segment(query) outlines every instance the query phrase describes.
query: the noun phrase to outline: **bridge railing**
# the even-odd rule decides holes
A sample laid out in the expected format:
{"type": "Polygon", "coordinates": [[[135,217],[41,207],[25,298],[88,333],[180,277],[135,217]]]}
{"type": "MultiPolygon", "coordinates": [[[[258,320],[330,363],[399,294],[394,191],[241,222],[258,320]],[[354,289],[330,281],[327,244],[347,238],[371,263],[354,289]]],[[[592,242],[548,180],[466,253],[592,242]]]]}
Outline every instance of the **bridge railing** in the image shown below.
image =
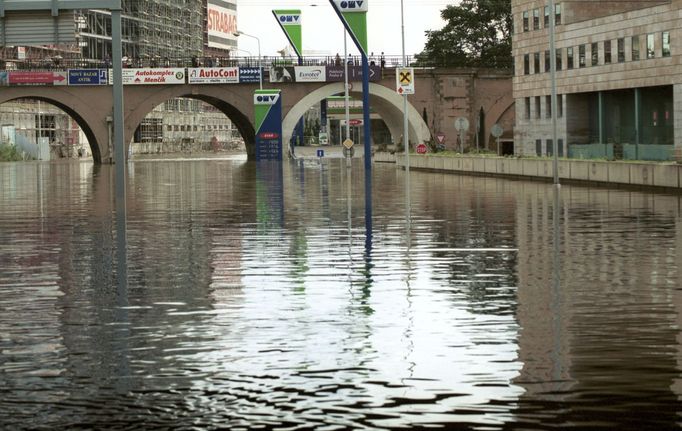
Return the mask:
{"type": "MultiPolygon", "coordinates": [[[[259,63],[259,58],[254,56],[245,57],[201,57],[149,58],[142,59],[123,57],[123,68],[189,67],[256,67],[259,63]]],[[[107,59],[63,58],[58,56],[49,58],[31,59],[19,59],[0,58],[0,70],[43,71],[65,71],[71,69],[87,69],[108,68],[112,67],[111,60],[107,59]]],[[[303,58],[302,65],[307,66],[323,65],[332,66],[341,66],[345,63],[341,56],[312,56],[303,58]]],[[[299,65],[297,57],[264,56],[260,60],[261,65],[267,69],[273,66],[299,65]]],[[[372,55],[369,59],[371,64],[388,68],[394,68],[402,65],[402,56],[392,56],[372,55]]],[[[354,65],[362,65],[361,56],[348,56],[344,61],[354,65]]],[[[415,60],[413,57],[408,57],[409,64],[413,64],[415,60]]]]}

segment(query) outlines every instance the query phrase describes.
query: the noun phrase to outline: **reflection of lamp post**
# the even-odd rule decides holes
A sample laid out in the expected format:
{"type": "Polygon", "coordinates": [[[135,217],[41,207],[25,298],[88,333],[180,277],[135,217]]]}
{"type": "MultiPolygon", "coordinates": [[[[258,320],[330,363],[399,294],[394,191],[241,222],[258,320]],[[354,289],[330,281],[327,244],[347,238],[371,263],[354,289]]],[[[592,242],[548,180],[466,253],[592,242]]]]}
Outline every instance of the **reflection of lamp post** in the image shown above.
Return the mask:
{"type": "Polygon", "coordinates": [[[259,80],[260,88],[262,91],[263,87],[263,73],[261,63],[261,53],[260,40],[258,37],[248,34],[245,33],[241,31],[238,30],[233,33],[235,37],[244,36],[246,36],[252,38],[256,40],[258,45],[258,58],[259,76],[259,80]]]}

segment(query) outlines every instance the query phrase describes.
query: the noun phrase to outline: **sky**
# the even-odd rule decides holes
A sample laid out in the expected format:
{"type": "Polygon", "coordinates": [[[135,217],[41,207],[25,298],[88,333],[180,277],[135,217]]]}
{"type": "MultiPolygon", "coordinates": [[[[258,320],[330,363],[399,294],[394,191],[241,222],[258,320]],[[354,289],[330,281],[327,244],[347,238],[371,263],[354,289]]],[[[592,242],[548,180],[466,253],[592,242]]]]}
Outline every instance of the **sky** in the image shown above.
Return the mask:
{"type": "MultiPolygon", "coordinates": [[[[343,27],[328,0],[237,0],[239,31],[258,37],[261,43],[261,55],[266,56],[278,56],[277,52],[287,46],[288,42],[271,11],[275,9],[301,9],[303,17],[303,51],[323,51],[318,55],[328,55],[343,54],[343,27]]],[[[402,54],[401,18],[400,0],[369,0],[368,24],[369,30],[369,51],[378,56],[382,51],[388,56],[398,56],[402,54]]],[[[456,4],[454,0],[404,0],[405,22],[406,55],[412,55],[421,52],[426,41],[425,31],[441,29],[445,23],[440,17],[440,11],[450,4],[456,4]]],[[[239,49],[248,51],[255,56],[258,52],[258,45],[254,39],[242,36],[239,40],[239,49]]],[[[358,51],[348,38],[349,54],[357,55],[358,51]]],[[[250,55],[242,51],[238,51],[239,56],[250,55]]]]}

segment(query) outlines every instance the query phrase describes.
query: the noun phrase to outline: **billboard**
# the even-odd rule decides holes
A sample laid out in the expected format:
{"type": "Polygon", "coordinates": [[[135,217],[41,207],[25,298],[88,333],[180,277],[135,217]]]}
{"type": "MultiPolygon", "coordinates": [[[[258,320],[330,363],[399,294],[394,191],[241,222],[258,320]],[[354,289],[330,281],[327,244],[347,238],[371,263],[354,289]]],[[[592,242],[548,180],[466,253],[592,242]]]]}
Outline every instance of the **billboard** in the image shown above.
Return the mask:
{"type": "MultiPolygon", "coordinates": [[[[122,73],[123,85],[152,85],[175,84],[185,84],[185,68],[144,68],[142,69],[123,69],[122,73]]],[[[113,72],[110,68],[109,73],[110,84],[113,84],[113,72]]]]}
{"type": "Polygon", "coordinates": [[[275,66],[270,69],[270,83],[289,82],[325,82],[327,79],[326,66],[275,66]]]}
{"type": "Polygon", "coordinates": [[[282,107],[281,90],[256,90],[254,97],[255,118],[256,126],[256,160],[282,160],[282,107]]]}
{"type": "Polygon", "coordinates": [[[301,10],[273,10],[273,13],[278,23],[284,32],[291,45],[300,59],[303,55],[302,40],[302,17],[301,10]]]}
{"type": "Polygon", "coordinates": [[[225,67],[223,68],[189,68],[187,72],[188,74],[188,84],[235,84],[240,82],[239,75],[239,68],[235,67],[225,67]]]}
{"type": "Polygon", "coordinates": [[[234,34],[237,30],[237,6],[236,1],[228,0],[208,0],[207,5],[207,24],[208,46],[212,48],[227,49],[232,49],[237,47],[237,38],[234,34]]]}
{"type": "MultiPolygon", "coordinates": [[[[344,75],[345,71],[344,66],[326,66],[326,82],[344,82],[344,75]]],[[[363,74],[361,66],[348,66],[349,81],[353,82],[362,80],[363,74]]],[[[379,81],[382,77],[382,70],[380,66],[369,66],[369,80],[373,82],[379,81]]]]}

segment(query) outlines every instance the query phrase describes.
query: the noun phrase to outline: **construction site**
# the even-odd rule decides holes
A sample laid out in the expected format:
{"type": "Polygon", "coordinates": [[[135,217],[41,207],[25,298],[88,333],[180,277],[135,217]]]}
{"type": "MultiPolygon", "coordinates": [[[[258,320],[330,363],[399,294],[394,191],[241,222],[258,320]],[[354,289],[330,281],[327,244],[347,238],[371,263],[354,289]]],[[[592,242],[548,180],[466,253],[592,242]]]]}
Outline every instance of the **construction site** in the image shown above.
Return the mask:
{"type": "MultiPolygon", "coordinates": [[[[167,66],[190,57],[229,57],[229,51],[237,48],[236,39],[223,39],[216,43],[208,28],[209,9],[218,9],[233,16],[236,24],[236,1],[194,0],[122,0],[122,23],[124,67],[154,67],[167,66]]],[[[240,136],[227,117],[212,106],[197,100],[181,98],[168,101],[156,107],[139,126],[131,146],[133,153],[162,153],[188,151],[194,152],[239,149],[241,144],[240,136]]],[[[74,120],[61,110],[44,102],[33,100],[21,100],[0,105],[0,144],[19,145],[31,158],[44,159],[90,157],[89,143],[74,120]]],[[[74,12],[74,27],[76,31],[76,42],[46,46],[0,46],[1,69],[11,70],[13,64],[23,61],[41,62],[57,66],[61,63],[77,61],[84,67],[100,67],[111,63],[111,18],[108,10],[84,10],[74,12]]]]}

